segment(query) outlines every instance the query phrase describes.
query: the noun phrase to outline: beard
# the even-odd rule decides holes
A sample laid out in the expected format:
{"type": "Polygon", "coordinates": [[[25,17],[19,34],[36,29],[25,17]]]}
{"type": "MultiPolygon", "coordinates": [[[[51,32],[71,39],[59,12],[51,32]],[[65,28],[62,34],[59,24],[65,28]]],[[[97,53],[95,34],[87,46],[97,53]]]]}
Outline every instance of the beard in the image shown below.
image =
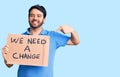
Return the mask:
{"type": "Polygon", "coordinates": [[[39,24],[37,26],[33,26],[30,22],[29,20],[29,24],[31,28],[36,29],[42,26],[43,25],[43,21],[39,24]]]}

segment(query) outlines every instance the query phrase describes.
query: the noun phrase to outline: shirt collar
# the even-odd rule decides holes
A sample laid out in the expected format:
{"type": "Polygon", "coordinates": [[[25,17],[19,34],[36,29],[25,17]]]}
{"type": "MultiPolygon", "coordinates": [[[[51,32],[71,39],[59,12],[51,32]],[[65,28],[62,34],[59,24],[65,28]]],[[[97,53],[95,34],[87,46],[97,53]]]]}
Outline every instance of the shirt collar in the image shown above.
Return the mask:
{"type": "MultiPolygon", "coordinates": [[[[42,29],[42,31],[38,34],[41,35],[47,35],[48,31],[47,33],[47,30],[42,29]]],[[[30,30],[30,28],[28,28],[26,32],[28,35],[31,35],[30,30]]]]}

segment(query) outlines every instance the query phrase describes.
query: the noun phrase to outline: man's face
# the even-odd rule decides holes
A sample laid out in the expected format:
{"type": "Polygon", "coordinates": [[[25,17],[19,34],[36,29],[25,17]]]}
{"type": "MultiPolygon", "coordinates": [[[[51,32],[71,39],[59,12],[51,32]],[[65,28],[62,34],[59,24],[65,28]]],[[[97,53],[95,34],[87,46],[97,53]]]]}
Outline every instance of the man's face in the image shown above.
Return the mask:
{"type": "Polygon", "coordinates": [[[32,9],[29,15],[29,21],[30,27],[35,29],[41,27],[45,20],[42,12],[37,9],[32,9]]]}

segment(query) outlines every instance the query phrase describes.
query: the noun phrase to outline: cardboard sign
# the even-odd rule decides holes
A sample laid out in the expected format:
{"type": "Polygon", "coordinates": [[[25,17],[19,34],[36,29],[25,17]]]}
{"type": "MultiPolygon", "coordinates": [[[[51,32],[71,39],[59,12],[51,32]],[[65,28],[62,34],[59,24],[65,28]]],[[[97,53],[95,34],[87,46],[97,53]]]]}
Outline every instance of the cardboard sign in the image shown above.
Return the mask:
{"type": "Polygon", "coordinates": [[[9,52],[7,54],[7,64],[17,64],[28,65],[43,66],[48,66],[48,61],[49,47],[49,43],[50,37],[48,36],[32,35],[28,35],[14,34],[9,34],[8,37],[7,41],[7,45],[9,45],[9,52]]]}

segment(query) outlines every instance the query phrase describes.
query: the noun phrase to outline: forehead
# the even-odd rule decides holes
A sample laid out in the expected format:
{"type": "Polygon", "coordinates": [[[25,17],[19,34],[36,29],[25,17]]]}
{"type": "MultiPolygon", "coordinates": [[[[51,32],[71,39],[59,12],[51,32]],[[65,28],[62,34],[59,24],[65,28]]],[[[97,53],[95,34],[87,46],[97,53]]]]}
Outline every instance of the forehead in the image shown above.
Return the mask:
{"type": "Polygon", "coordinates": [[[43,14],[41,11],[35,8],[33,8],[30,12],[30,14],[43,14]]]}

